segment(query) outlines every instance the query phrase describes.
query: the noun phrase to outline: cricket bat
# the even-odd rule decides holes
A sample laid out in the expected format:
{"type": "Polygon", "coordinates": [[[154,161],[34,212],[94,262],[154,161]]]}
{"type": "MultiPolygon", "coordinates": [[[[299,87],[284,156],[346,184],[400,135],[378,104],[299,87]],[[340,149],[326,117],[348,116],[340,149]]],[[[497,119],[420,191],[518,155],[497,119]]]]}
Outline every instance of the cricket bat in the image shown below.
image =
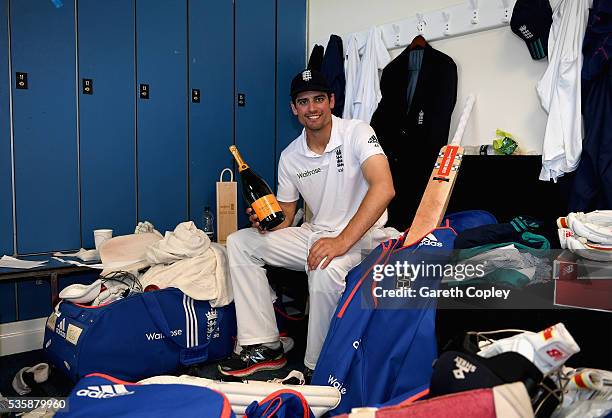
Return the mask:
{"type": "Polygon", "coordinates": [[[428,234],[434,229],[439,226],[443,218],[450,199],[462,159],[464,150],[460,145],[463,134],[476,97],[471,93],[467,98],[456,132],[450,144],[442,147],[438,156],[411,226],[404,241],[404,246],[411,245],[428,234]]]}

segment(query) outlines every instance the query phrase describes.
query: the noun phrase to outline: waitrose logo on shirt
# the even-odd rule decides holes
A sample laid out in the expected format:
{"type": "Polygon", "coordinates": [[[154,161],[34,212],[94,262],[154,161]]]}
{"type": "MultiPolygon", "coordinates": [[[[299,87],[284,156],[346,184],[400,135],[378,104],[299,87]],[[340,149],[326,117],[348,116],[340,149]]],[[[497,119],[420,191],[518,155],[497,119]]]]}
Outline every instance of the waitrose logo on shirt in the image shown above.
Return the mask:
{"type": "Polygon", "coordinates": [[[315,168],[317,169],[309,170],[305,171],[301,173],[297,173],[297,177],[301,179],[302,179],[321,172],[321,168],[315,168]]]}

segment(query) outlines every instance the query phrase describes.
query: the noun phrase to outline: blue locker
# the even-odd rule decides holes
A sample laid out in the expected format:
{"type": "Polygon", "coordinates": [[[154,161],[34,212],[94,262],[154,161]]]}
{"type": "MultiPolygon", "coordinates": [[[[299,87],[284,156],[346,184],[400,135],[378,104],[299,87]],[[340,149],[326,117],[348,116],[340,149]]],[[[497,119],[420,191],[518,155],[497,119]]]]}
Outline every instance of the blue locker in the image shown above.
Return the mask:
{"type": "Polygon", "coordinates": [[[16,292],[15,294],[16,285],[14,281],[6,281],[0,283],[0,324],[5,323],[12,322],[17,320],[16,311],[16,292]]]}
{"type": "Polygon", "coordinates": [[[32,279],[34,280],[21,281],[17,282],[18,316],[19,321],[34,319],[48,316],[52,312],[51,295],[51,287],[48,279],[32,279]]]}
{"type": "Polygon", "coordinates": [[[110,228],[115,236],[132,233],[136,224],[135,109],[135,66],[134,62],[135,46],[134,0],[80,0],[78,6],[79,82],[80,151],[80,162],[82,243],[85,248],[94,248],[93,229],[110,228]]]}
{"type": "MultiPolygon", "coordinates": [[[[9,79],[1,76],[0,81],[0,196],[3,196],[0,200],[0,256],[6,254],[12,254],[14,250],[13,245],[13,205],[11,151],[9,99],[9,79]]],[[[9,69],[8,58],[9,54],[8,35],[8,0],[3,0],[0,4],[0,71],[7,75],[9,69]]]]}
{"type": "Polygon", "coordinates": [[[277,0],[277,23],[276,27],[277,39],[277,106],[276,129],[276,169],[278,165],[278,161],[282,150],[302,132],[302,126],[292,112],[290,106],[290,84],[293,77],[300,71],[306,67],[306,15],[307,9],[306,0],[277,0]]]}
{"type": "MultiPolygon", "coordinates": [[[[248,164],[274,189],[275,185],[275,132],[276,94],[275,90],[276,62],[276,7],[275,0],[264,0],[255,2],[248,0],[235,0],[235,60],[236,94],[245,94],[245,105],[241,106],[236,102],[236,112],[235,139],[236,145],[248,164]]],[[[244,213],[244,201],[239,197],[239,228],[249,221],[244,213]]]]}
{"type": "Polygon", "coordinates": [[[187,134],[187,38],[186,27],[187,19],[186,0],[159,0],[155,2],[145,1],[136,1],[137,76],[138,88],[147,94],[140,93],[137,103],[137,154],[138,176],[138,217],[140,221],[149,220],[161,232],[174,229],[177,224],[188,219],[187,134]]]}
{"type": "Polygon", "coordinates": [[[202,222],[201,215],[205,206],[210,206],[214,212],[216,201],[216,192],[215,185],[223,168],[232,168],[232,157],[228,150],[234,141],[234,76],[232,70],[234,66],[234,28],[233,15],[234,9],[232,0],[221,0],[214,2],[208,2],[204,0],[189,0],[189,78],[190,94],[194,95],[192,89],[199,89],[198,100],[190,98],[189,111],[190,216],[200,228],[202,222]]]}
{"type": "Polygon", "coordinates": [[[80,230],[77,161],[75,67],[75,31],[74,0],[64,0],[62,7],[55,7],[51,1],[29,0],[10,0],[12,75],[16,205],[17,249],[18,253],[31,253],[80,248],[80,230]],[[27,73],[27,89],[16,89],[16,72],[27,73]]]}
{"type": "Polygon", "coordinates": [[[58,277],[58,292],[60,292],[65,288],[71,285],[76,284],[83,284],[88,285],[100,278],[100,270],[92,270],[88,271],[78,272],[58,277]]]}

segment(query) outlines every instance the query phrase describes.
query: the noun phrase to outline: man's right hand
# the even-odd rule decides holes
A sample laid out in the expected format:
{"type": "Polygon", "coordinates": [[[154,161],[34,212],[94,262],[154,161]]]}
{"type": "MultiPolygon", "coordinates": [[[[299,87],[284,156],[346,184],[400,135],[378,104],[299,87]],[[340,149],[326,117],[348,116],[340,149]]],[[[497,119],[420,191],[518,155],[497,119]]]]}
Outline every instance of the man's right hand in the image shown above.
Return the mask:
{"type": "Polygon", "coordinates": [[[252,227],[257,229],[262,234],[266,233],[266,231],[261,228],[260,225],[259,220],[256,214],[251,207],[246,208],[246,213],[249,218],[252,227]]]}

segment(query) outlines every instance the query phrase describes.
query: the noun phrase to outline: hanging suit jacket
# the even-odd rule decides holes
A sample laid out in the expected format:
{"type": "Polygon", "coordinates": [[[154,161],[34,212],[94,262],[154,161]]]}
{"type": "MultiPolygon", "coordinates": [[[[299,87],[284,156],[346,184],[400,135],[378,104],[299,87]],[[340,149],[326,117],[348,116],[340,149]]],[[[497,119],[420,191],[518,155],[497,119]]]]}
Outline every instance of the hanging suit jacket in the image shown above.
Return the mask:
{"type": "Polygon", "coordinates": [[[332,112],[335,116],[342,117],[345,99],[345,87],[346,83],[344,69],[344,56],[342,39],[339,36],[332,34],[325,50],[320,69],[327,81],[335,97],[335,105],[332,112]]]}
{"type": "Polygon", "coordinates": [[[436,157],[441,147],[447,144],[451,117],[456,102],[457,88],[457,68],[455,62],[448,56],[427,44],[423,50],[405,50],[384,68],[381,79],[382,98],[372,118],[371,123],[388,158],[393,178],[396,196],[388,207],[389,220],[386,225],[402,230],[410,226],[424,191],[436,157]],[[409,71],[410,67],[417,71],[409,71]]]}

